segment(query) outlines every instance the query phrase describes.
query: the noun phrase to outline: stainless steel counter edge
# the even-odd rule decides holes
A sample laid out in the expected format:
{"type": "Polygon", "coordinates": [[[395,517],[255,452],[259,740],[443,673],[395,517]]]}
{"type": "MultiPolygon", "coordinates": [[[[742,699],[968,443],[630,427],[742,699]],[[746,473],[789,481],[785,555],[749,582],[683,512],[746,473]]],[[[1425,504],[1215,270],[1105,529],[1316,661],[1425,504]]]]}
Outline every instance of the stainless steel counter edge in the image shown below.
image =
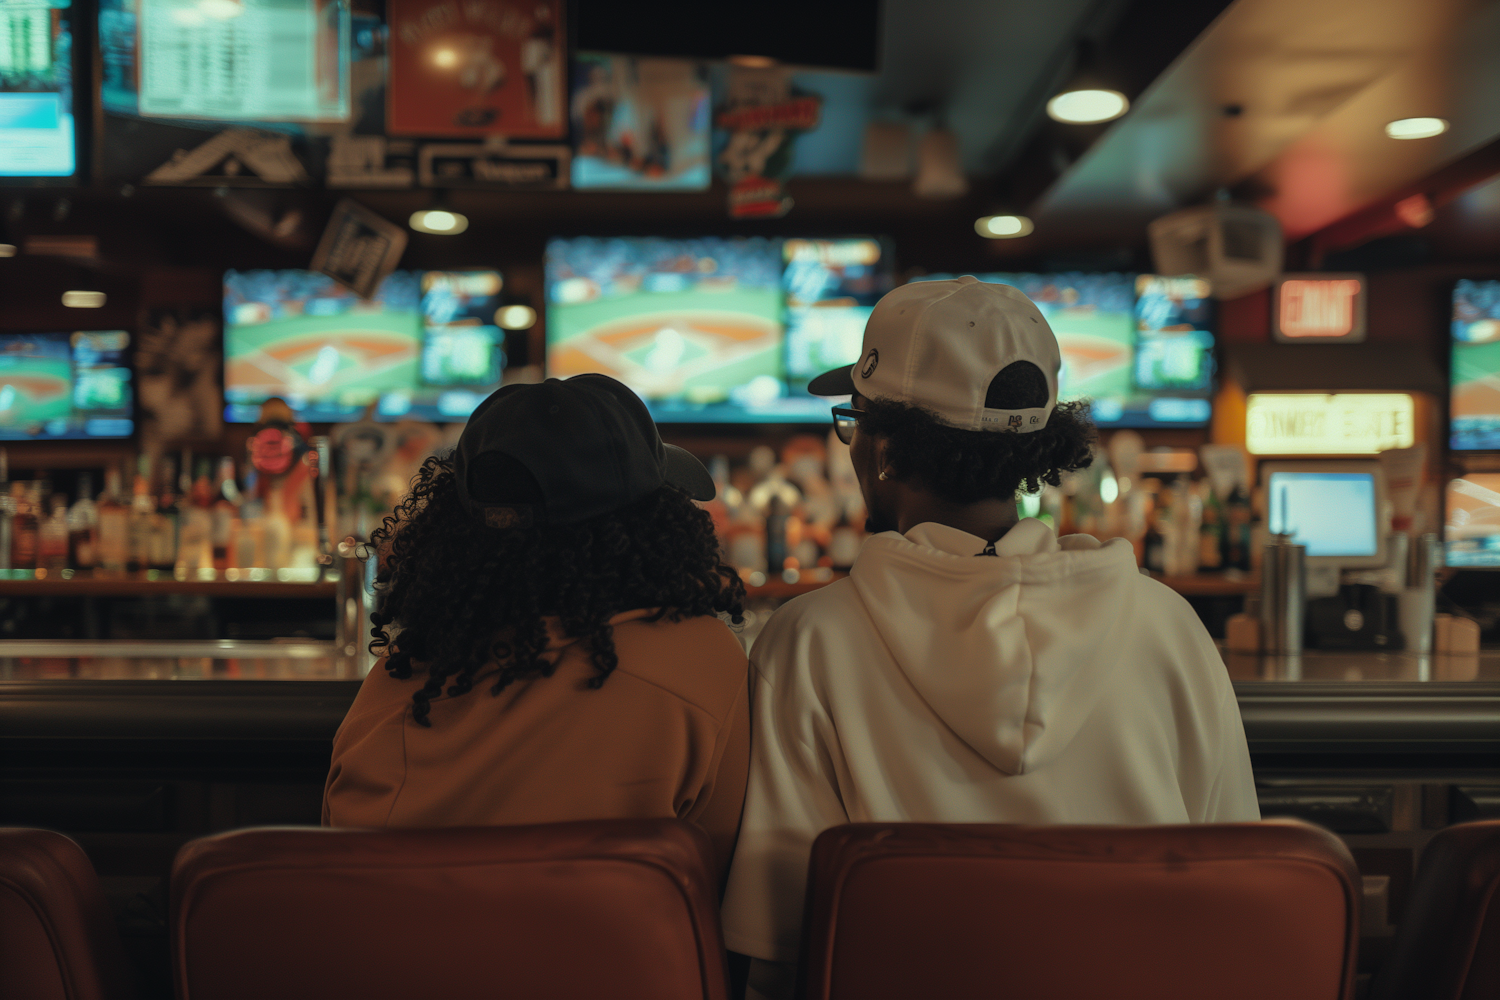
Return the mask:
{"type": "Polygon", "coordinates": [[[67,680],[0,683],[0,739],[265,740],[331,740],[361,685],[359,680],[94,681],[67,680]]]}
{"type": "Polygon", "coordinates": [[[1362,752],[1500,752],[1500,683],[1492,682],[1235,682],[1234,686],[1251,753],[1315,751],[1362,752]]]}
{"type": "MultiPolygon", "coordinates": [[[[357,680],[293,681],[254,680],[210,681],[64,681],[0,682],[0,739],[125,740],[331,740],[361,685],[357,680]]],[[[1235,690],[1252,752],[1336,751],[1345,753],[1451,751],[1500,753],[1500,682],[1439,682],[1291,683],[1235,682],[1235,690]]]]}

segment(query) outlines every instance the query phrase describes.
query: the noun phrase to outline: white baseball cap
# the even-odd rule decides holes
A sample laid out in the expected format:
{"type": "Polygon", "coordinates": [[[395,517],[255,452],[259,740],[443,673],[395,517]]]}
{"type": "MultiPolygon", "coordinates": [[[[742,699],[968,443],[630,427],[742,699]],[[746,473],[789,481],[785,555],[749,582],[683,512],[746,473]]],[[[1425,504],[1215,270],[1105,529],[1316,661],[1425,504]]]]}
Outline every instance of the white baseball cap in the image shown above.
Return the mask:
{"type": "Polygon", "coordinates": [[[822,374],[808,384],[811,394],[829,396],[857,393],[868,398],[894,400],[924,407],[954,429],[1031,433],[1044,428],[1057,403],[1061,356],[1057,339],[1038,307],[1018,289],[965,276],[950,280],[909,283],[888,293],[876,304],[865,329],[860,362],[822,374]],[[1035,366],[1046,380],[1046,405],[1015,408],[1014,392],[1001,373],[1019,362],[1035,366]]]}

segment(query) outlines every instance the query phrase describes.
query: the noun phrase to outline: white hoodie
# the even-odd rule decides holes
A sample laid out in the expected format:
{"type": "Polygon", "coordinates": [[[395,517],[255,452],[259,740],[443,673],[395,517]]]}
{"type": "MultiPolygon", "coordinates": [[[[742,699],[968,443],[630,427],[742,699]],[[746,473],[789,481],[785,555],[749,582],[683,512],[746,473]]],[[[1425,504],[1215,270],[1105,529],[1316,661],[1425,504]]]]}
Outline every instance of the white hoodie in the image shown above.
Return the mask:
{"type": "Polygon", "coordinates": [[[1070,535],[1059,540],[1040,520],[1024,519],[995,544],[996,557],[980,556],[986,541],[948,526],[924,522],[903,536],[891,531],[868,539],[849,578],[790,602],[774,615],[752,648],[752,761],[746,803],[724,904],[724,931],[729,949],[783,963],[797,956],[808,853],[818,832],[841,823],[915,821],[1044,824],[1154,824],[1258,820],[1259,813],[1243,729],[1231,683],[1211,638],[1187,603],[1170,589],[1138,573],[1129,542],[1070,535]]]}

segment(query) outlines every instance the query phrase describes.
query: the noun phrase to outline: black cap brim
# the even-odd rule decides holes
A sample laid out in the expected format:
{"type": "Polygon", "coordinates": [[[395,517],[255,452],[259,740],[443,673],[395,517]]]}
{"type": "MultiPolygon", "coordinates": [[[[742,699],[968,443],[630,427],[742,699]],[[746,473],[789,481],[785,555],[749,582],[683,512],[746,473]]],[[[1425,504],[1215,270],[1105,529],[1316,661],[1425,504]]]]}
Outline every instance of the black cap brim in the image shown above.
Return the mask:
{"type": "Polygon", "coordinates": [[[855,391],[853,376],[854,364],[823,373],[812,380],[808,385],[809,393],[820,396],[844,396],[853,395],[855,391]]]}
{"type": "Polygon", "coordinates": [[[713,479],[704,465],[694,456],[680,447],[664,443],[663,473],[668,483],[684,490],[693,500],[706,501],[714,499],[716,495],[716,487],[713,479]]]}

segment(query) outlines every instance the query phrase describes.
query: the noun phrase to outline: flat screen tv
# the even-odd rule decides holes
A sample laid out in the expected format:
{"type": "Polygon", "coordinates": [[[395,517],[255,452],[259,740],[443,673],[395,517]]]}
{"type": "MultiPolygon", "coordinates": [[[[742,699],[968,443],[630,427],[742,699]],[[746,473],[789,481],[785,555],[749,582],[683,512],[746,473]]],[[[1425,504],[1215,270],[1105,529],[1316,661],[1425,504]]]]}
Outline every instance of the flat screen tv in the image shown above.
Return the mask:
{"type": "Polygon", "coordinates": [[[356,420],[369,409],[376,420],[462,421],[500,383],[505,363],[504,336],[494,320],[503,280],[495,271],[397,271],[387,278],[374,297],[364,301],[326,276],[312,271],[228,271],[224,284],[226,419],[232,422],[255,422],[261,403],[272,396],[285,399],[300,419],[316,423],[356,420]]]}
{"type": "Polygon", "coordinates": [[[72,178],[77,170],[73,60],[73,10],[70,0],[0,0],[0,178],[72,178]]]}
{"type": "Polygon", "coordinates": [[[351,115],[351,65],[362,52],[355,38],[373,19],[351,15],[350,4],[337,0],[99,0],[102,106],[113,113],[186,120],[257,122],[343,122],[351,115]]]}
{"type": "Polygon", "coordinates": [[[1446,516],[1444,531],[1446,566],[1469,568],[1500,568],[1500,473],[1484,473],[1472,472],[1448,483],[1445,500],[1446,516]]]}
{"type": "Polygon", "coordinates": [[[1461,280],[1456,283],[1453,296],[1450,408],[1450,447],[1456,451],[1500,450],[1500,280],[1461,280]]]}
{"type": "MultiPolygon", "coordinates": [[[[1064,401],[1090,398],[1092,419],[1103,427],[1203,427],[1210,421],[1214,370],[1211,297],[1207,283],[1193,276],[1169,277],[1142,274],[1068,272],[1064,273],[995,273],[975,275],[979,280],[1016,286],[1037,304],[1057,336],[1063,359],[1059,396],[1064,401]]],[[[918,280],[938,280],[955,275],[930,275],[918,280]]]]}
{"type": "Polygon", "coordinates": [[[547,373],[555,378],[596,371],[616,377],[640,393],[657,421],[719,423],[821,422],[828,416],[828,401],[806,394],[807,380],[827,368],[856,361],[864,323],[874,302],[890,287],[890,253],[878,239],[685,238],[583,238],[552,239],[547,247],[547,373]]]}
{"type": "Polygon", "coordinates": [[[0,440],[14,440],[128,438],[134,431],[132,379],[128,358],[130,336],[126,331],[103,331],[0,333],[0,440]]]}

